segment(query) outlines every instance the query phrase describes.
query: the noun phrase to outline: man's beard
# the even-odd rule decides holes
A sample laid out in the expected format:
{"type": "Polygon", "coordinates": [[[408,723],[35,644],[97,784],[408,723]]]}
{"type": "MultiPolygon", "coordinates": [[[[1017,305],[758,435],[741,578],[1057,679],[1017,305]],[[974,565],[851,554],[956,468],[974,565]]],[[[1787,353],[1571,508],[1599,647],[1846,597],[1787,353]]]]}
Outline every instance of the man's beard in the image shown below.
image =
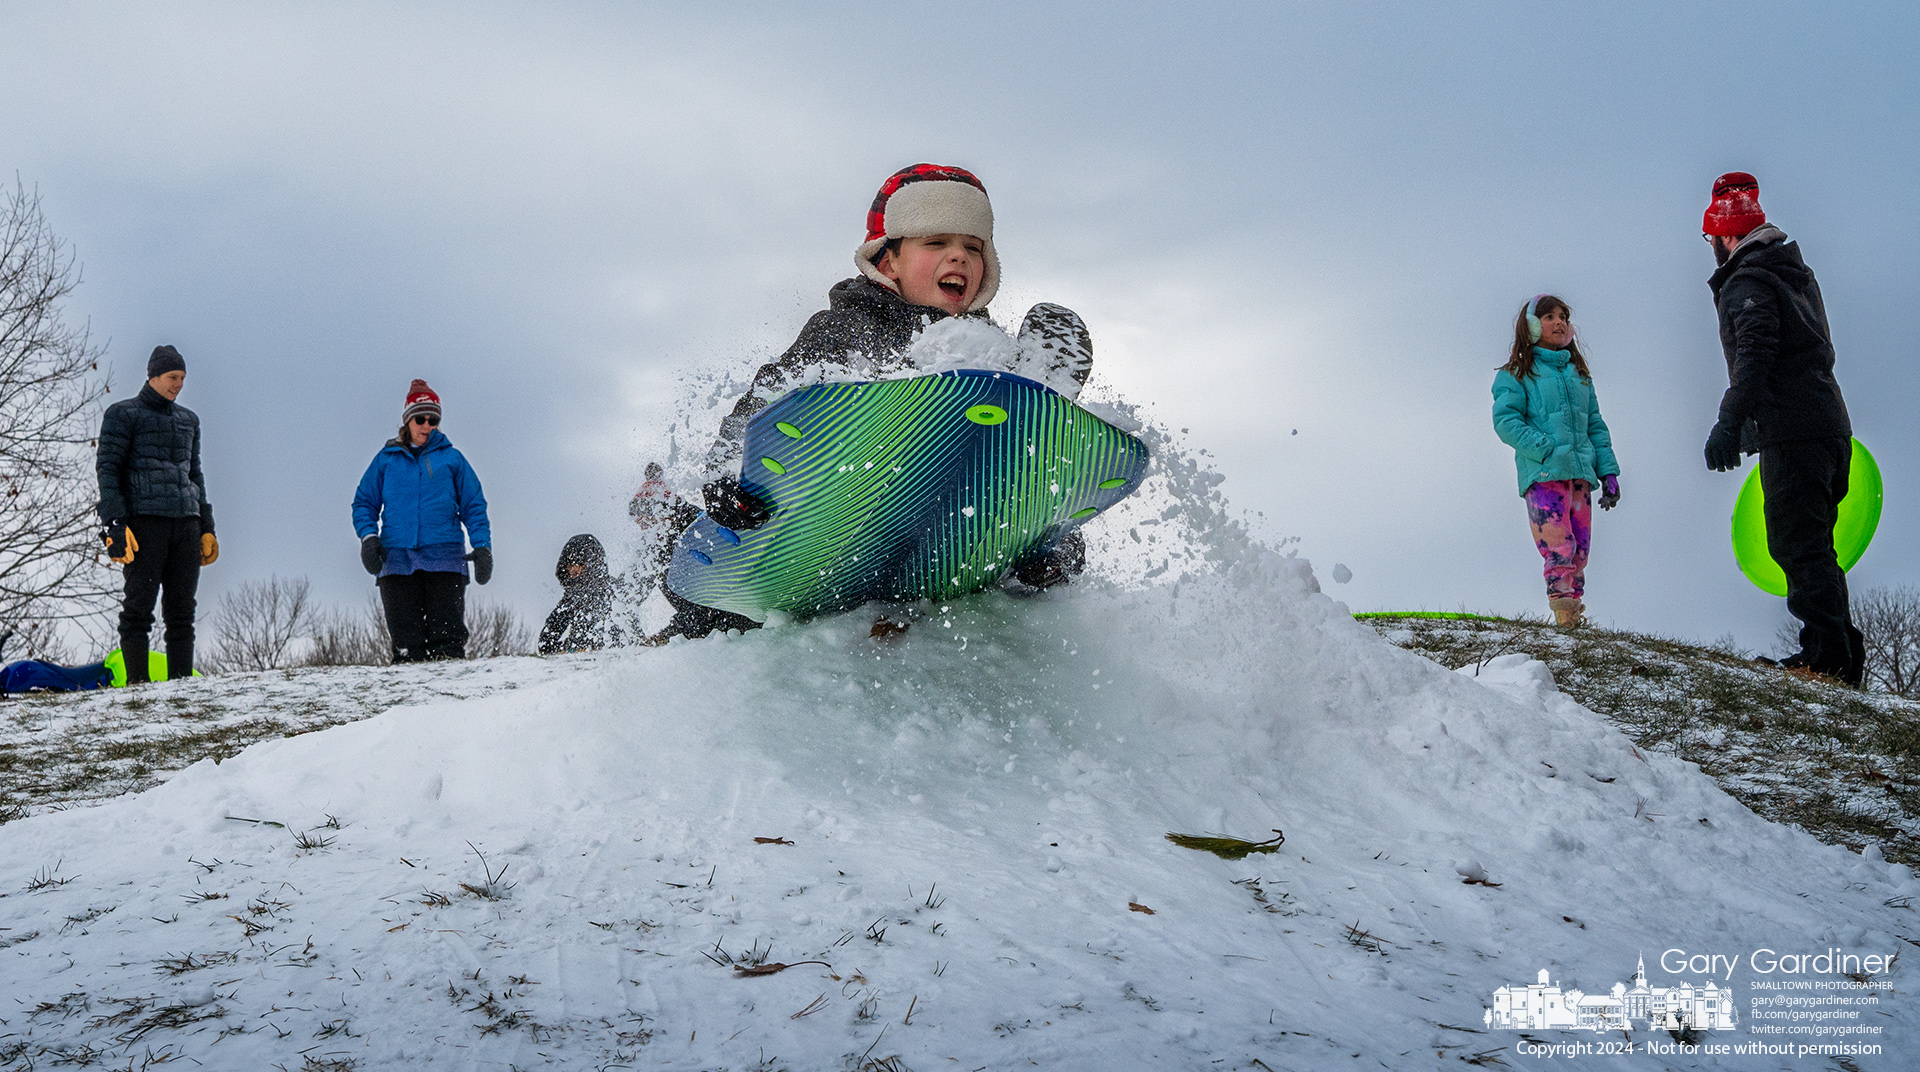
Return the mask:
{"type": "Polygon", "coordinates": [[[1724,266],[1730,258],[1732,251],[1727,244],[1717,240],[1712,243],[1716,266],[1724,266]]]}

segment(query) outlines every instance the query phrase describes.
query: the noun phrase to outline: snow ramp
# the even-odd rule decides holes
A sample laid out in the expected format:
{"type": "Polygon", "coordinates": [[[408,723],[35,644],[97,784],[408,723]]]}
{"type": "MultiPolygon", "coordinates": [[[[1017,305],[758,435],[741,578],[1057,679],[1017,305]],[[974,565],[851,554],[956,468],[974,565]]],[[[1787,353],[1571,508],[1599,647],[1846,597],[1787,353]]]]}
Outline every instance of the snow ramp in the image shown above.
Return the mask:
{"type": "MultiPolygon", "coordinates": [[[[1520,1066],[1532,1044],[1634,1045],[1640,1067],[1829,1068],[1826,1057],[1755,1056],[1732,1046],[1855,1046],[1866,1068],[1912,1066],[1916,1025],[1901,958],[1854,990],[1853,1018],[1773,1018],[1774,983],[1832,996],[1842,975],[1758,965],[1754,953],[1889,955],[1907,947],[1920,887],[1907,870],[1757,819],[1691,766],[1643,751],[1554,689],[1542,666],[1518,655],[1456,673],[1384,643],[1318,589],[1307,563],[1243,543],[1176,584],[1082,583],[1024,602],[993,593],[928,608],[905,636],[873,640],[870,614],[581,658],[562,679],[476,700],[421,701],[350,725],[259,745],[221,764],[199,763],[150,792],[0,826],[0,1057],[23,1069],[91,1053],[115,1064],[177,1055],[209,1068],[1282,1069],[1520,1066]],[[1735,1024],[1680,1047],[1667,1031],[1512,1031],[1485,1022],[1496,988],[1537,982],[1602,996],[1644,958],[1651,987],[1731,987],[1735,1024]],[[1265,838],[1285,830],[1281,849],[1232,861],[1170,844],[1167,832],[1265,838]]],[[[1616,1062],[1598,1051],[1560,1067],[1616,1062]]]]}

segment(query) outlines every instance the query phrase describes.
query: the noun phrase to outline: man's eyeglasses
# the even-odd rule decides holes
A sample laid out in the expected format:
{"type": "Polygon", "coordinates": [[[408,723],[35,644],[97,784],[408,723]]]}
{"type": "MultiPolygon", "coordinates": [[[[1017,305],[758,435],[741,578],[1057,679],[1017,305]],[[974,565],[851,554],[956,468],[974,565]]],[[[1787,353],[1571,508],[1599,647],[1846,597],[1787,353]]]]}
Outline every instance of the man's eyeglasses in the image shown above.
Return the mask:
{"type": "Polygon", "coordinates": [[[441,423],[441,419],[438,415],[418,414],[411,418],[412,424],[436,427],[441,423]]]}

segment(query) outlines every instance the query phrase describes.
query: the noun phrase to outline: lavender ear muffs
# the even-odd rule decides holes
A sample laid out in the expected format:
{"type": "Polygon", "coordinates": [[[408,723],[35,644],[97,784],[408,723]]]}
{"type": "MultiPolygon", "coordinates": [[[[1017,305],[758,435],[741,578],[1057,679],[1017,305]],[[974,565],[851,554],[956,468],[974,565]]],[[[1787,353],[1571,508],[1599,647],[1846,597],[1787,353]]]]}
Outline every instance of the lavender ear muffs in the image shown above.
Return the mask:
{"type": "Polygon", "coordinates": [[[1536,304],[1545,294],[1535,296],[1524,303],[1522,311],[1528,328],[1530,342],[1538,343],[1541,337],[1541,323],[1535,311],[1536,304]]]}

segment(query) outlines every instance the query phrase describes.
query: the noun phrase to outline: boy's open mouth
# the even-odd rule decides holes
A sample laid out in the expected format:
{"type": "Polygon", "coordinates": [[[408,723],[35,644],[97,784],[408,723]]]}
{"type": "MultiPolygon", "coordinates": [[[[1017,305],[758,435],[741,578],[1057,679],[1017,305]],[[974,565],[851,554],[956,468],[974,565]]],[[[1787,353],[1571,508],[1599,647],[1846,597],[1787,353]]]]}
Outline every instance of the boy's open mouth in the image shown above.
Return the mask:
{"type": "Polygon", "coordinates": [[[965,277],[958,274],[949,274],[942,277],[937,284],[943,292],[955,298],[964,297],[967,287],[967,281],[965,277]]]}

